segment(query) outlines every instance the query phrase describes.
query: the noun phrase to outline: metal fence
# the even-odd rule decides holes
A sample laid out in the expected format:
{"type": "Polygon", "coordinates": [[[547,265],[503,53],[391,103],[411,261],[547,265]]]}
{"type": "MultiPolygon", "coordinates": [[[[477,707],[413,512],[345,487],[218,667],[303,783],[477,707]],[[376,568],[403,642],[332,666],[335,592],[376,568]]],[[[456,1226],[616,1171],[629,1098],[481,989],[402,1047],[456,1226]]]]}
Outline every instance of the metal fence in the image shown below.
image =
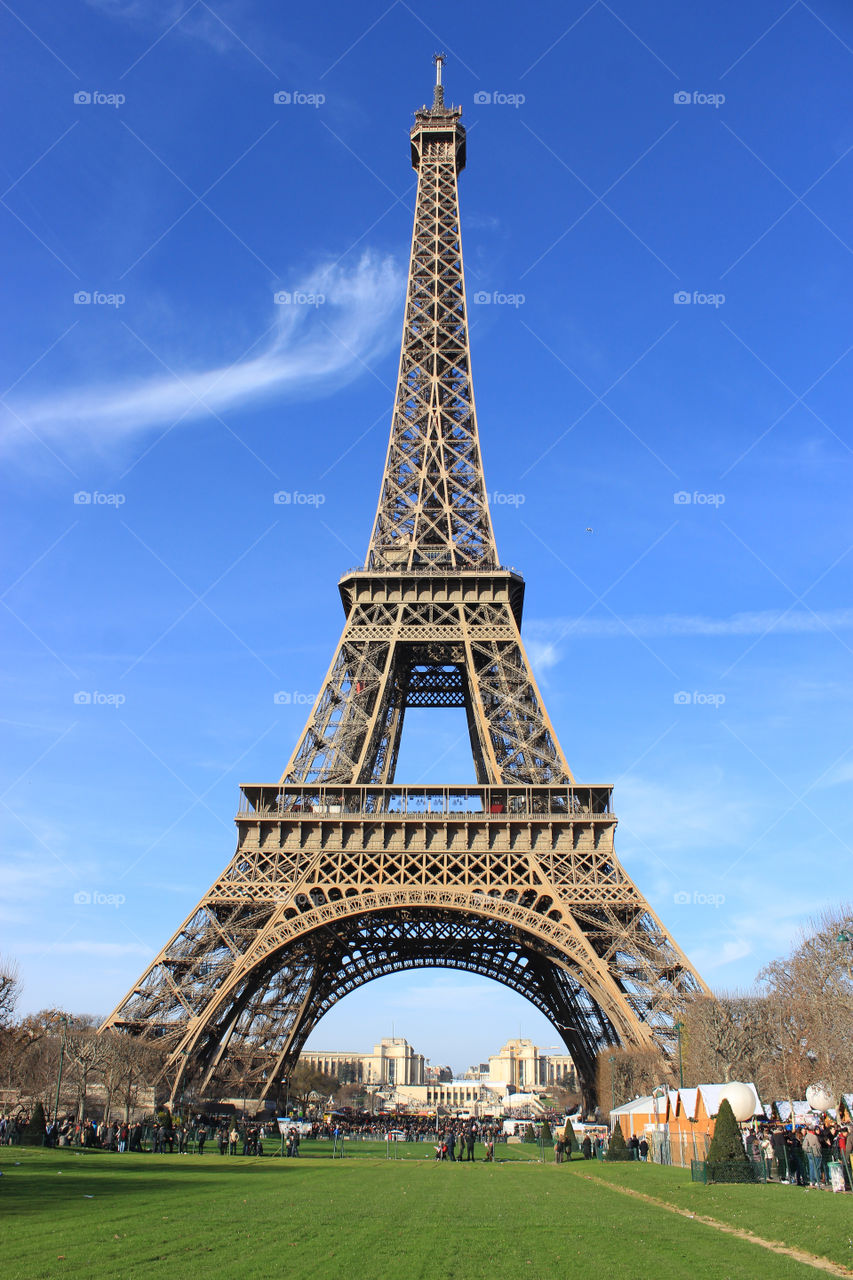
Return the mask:
{"type": "Polygon", "coordinates": [[[706,1183],[729,1183],[748,1184],[767,1183],[769,1174],[768,1167],[763,1158],[754,1159],[748,1156],[743,1161],[722,1161],[692,1160],[690,1164],[692,1181],[706,1183]]]}

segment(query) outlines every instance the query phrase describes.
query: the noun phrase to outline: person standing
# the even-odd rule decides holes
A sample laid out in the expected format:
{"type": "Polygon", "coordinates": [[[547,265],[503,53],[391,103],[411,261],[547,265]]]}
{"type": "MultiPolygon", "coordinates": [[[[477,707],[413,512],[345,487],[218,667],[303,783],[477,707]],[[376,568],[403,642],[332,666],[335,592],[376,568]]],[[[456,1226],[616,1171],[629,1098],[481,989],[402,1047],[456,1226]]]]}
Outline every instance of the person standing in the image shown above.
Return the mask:
{"type": "Polygon", "coordinates": [[[447,1149],[448,1157],[451,1162],[455,1162],[455,1149],[456,1137],[454,1129],[451,1127],[447,1134],[447,1149]]]}
{"type": "Polygon", "coordinates": [[[466,1143],[467,1157],[468,1161],[473,1162],[475,1161],[475,1157],[474,1153],[475,1147],[475,1133],[472,1125],[467,1131],[465,1138],[466,1143]]]}
{"type": "Polygon", "coordinates": [[[206,1126],[203,1123],[198,1126],[196,1133],[198,1148],[198,1154],[203,1155],[204,1146],[207,1139],[208,1134],[206,1126]]]}
{"type": "Polygon", "coordinates": [[[555,1159],[555,1163],[559,1164],[563,1162],[563,1158],[565,1147],[563,1139],[558,1135],[555,1140],[554,1145],[555,1159]]]}
{"type": "Polygon", "coordinates": [[[801,1146],[808,1163],[809,1187],[814,1189],[819,1185],[822,1151],[820,1141],[816,1130],[810,1128],[803,1137],[801,1146]]]}

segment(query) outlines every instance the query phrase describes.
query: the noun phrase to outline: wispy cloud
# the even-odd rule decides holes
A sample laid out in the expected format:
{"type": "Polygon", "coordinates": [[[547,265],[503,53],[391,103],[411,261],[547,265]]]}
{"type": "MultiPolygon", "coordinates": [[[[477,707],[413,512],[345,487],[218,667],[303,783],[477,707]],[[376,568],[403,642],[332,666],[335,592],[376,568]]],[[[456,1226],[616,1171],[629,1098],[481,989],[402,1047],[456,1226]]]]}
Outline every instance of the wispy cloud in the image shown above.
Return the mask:
{"type": "Polygon", "coordinates": [[[752,945],[745,939],[730,939],[719,945],[718,943],[711,947],[695,949],[692,957],[700,973],[709,973],[745,958],[752,953],[752,945]]]}
{"type": "MultiPolygon", "coordinates": [[[[269,397],[326,395],[360,374],[397,339],[404,274],[391,258],[380,259],[368,251],[352,270],[336,264],[317,269],[305,283],[300,295],[325,299],[320,305],[296,301],[283,305],[272,304],[271,333],[260,349],[227,365],[196,371],[165,370],[153,377],[64,389],[45,398],[10,403],[11,413],[5,415],[0,442],[7,449],[32,445],[35,436],[48,443],[103,448],[149,429],[186,423],[210,413],[218,414],[269,397]]],[[[168,360],[168,353],[156,352],[161,360],[168,360]]]]}
{"type": "Polygon", "coordinates": [[[18,943],[15,947],[16,953],[27,954],[41,954],[47,952],[64,955],[82,955],[97,958],[113,958],[127,956],[142,956],[150,958],[153,950],[140,943],[120,943],[105,941],[80,939],[82,940],[60,941],[50,944],[45,944],[44,940],[18,943]]]}
{"type": "Polygon", "coordinates": [[[853,629],[853,609],[838,609],[820,612],[800,611],[761,611],[740,613],[724,618],[690,615],[628,616],[624,618],[586,616],[528,620],[525,629],[525,637],[531,647],[536,644],[538,653],[545,655],[545,665],[554,665],[558,640],[574,637],[601,638],[636,636],[648,638],[675,637],[734,637],[759,636],[769,632],[792,635],[817,633],[829,629],[836,631],[853,629]]]}

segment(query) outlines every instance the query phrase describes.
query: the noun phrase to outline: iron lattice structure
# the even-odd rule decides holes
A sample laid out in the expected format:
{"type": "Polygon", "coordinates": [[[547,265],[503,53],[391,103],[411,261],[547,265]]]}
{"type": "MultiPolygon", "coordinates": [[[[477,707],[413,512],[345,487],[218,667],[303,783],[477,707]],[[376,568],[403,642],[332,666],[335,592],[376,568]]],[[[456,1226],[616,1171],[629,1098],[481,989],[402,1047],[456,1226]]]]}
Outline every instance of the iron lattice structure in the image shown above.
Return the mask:
{"type": "Polygon", "coordinates": [[[527,660],[520,633],[525,584],[519,574],[499,564],[482,469],[471,379],[457,187],[466,152],[460,109],[444,107],[440,62],[433,106],[416,112],[410,141],[418,186],[401,356],[392,428],[376,517],[364,568],[346,573],[339,585],[345,616],[343,632],[316,702],[279,784],[242,787],[237,850],[230,864],[104,1024],[156,1040],[165,1054],[165,1079],[173,1099],[190,1086],[209,1096],[238,1069],[252,1097],[278,1097],[311,1029],[339,998],[377,976],[421,966],[448,966],[495,978],[527,997],[552,1021],[573,1057],[585,1092],[593,1095],[595,1053],[615,1043],[673,1051],[676,1019],[686,997],[706,988],[614,856],[611,786],[578,786],[570,772],[527,660]],[[411,788],[394,783],[404,712],[411,707],[465,707],[477,785],[411,788]]]}

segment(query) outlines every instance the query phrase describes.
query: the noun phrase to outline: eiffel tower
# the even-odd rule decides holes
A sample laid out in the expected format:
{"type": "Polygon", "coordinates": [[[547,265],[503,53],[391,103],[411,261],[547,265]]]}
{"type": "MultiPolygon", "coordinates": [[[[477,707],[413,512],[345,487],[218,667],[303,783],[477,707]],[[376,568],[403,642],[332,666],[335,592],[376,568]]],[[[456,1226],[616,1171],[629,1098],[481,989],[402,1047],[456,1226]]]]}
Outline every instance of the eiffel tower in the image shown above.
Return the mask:
{"type": "Polygon", "coordinates": [[[378,976],[420,967],[446,967],[488,976],[524,995],[552,1022],[572,1056],[587,1100],[594,1096],[595,1055],[619,1043],[673,1054],[678,1014],[686,998],[706,987],[613,854],[615,818],[609,785],[576,784],[551,723],[520,638],[525,581],[499,562],[482,468],[471,379],[457,184],[467,154],[460,108],[445,105],[440,54],[432,105],[416,111],[410,150],[418,181],[401,355],[387,458],[366,563],[338,583],[345,615],[343,633],[307,723],[278,784],[242,786],[236,853],[227,867],[103,1025],[153,1040],[164,1055],[163,1083],[175,1100],[187,1087],[212,1097],[238,1065],[250,1097],[277,1098],[316,1022],[342,997],[378,976]],[[405,785],[394,780],[406,709],[464,707],[477,781],[470,785],[405,785]]]}

